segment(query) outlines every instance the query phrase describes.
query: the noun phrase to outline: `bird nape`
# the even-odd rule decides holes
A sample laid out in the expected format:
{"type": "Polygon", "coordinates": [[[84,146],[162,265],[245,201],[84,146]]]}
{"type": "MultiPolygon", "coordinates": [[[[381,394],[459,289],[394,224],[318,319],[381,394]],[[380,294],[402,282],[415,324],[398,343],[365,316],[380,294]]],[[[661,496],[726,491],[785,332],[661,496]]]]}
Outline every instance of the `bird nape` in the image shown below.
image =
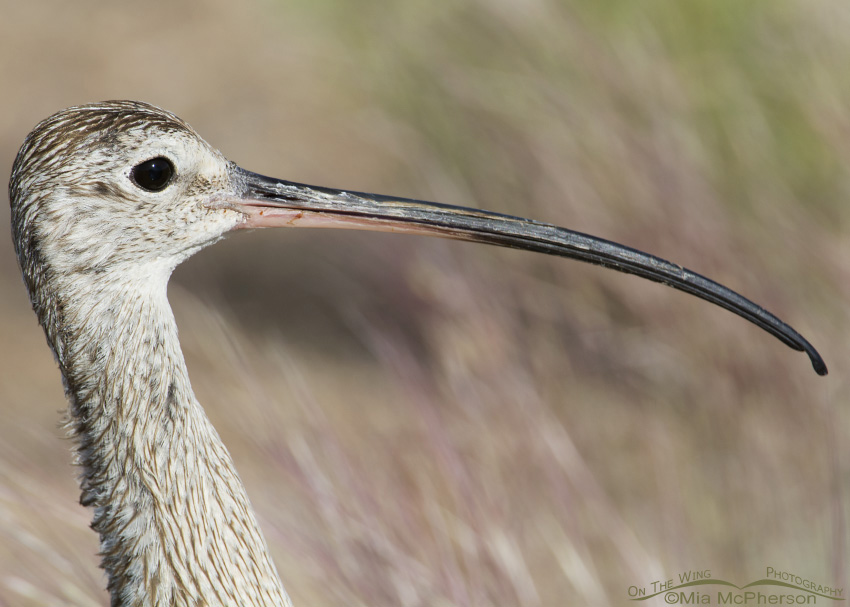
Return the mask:
{"type": "Polygon", "coordinates": [[[71,426],[81,467],[82,504],[94,507],[93,528],[100,534],[102,555],[113,605],[207,604],[284,605],[290,604],[268,552],[243,486],[227,451],[193,395],[166,294],[167,279],[178,263],[236,229],[266,227],[332,227],[432,235],[522,249],[581,260],[661,282],[728,309],[808,355],[817,374],[826,375],[827,367],[814,347],[786,323],[736,292],[678,265],[617,243],[536,221],[462,207],[306,185],[257,175],[230,162],[175,115],[141,102],[111,101],[66,109],[40,122],[24,141],[14,163],[9,187],[14,243],[30,299],[63,374],[70,404],[71,426]]]}

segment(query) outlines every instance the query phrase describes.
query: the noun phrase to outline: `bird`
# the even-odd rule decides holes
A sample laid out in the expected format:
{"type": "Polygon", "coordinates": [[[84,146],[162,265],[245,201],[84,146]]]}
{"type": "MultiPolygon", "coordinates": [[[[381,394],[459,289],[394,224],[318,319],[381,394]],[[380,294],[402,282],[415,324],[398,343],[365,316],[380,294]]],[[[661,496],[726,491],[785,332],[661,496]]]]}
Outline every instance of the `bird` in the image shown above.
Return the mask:
{"type": "Polygon", "coordinates": [[[9,188],[14,246],[30,300],[60,370],[69,406],[69,426],[80,470],[81,504],[93,509],[92,528],[99,534],[102,562],[112,606],[185,605],[291,606],[243,484],[227,450],[192,391],[166,289],[171,272],[184,260],[236,230],[271,227],[345,228],[429,235],[502,246],[576,259],[661,282],[725,308],[764,329],[794,349],[806,352],[817,374],[828,373],[822,357],[808,341],[776,316],[730,289],[672,262],[607,240],[541,222],[471,208],[303,184],[251,173],[228,160],[175,114],[139,101],[108,101],[65,108],[37,124],[24,141],[14,161],[9,188]]]}

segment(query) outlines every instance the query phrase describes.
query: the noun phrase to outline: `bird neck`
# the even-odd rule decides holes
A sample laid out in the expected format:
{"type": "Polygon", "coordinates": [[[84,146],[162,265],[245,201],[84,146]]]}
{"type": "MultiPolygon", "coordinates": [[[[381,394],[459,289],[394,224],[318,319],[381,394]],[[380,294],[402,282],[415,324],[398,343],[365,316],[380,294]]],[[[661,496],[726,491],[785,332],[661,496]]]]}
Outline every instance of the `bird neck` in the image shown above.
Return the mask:
{"type": "Polygon", "coordinates": [[[102,567],[108,572],[112,605],[290,605],[268,551],[243,485],[235,469],[231,457],[192,392],[178,339],[176,324],[165,294],[169,268],[118,281],[69,281],[52,315],[59,321],[46,329],[63,372],[70,403],[70,428],[77,442],[77,458],[82,467],[82,504],[94,507],[93,527],[101,536],[102,567]]]}

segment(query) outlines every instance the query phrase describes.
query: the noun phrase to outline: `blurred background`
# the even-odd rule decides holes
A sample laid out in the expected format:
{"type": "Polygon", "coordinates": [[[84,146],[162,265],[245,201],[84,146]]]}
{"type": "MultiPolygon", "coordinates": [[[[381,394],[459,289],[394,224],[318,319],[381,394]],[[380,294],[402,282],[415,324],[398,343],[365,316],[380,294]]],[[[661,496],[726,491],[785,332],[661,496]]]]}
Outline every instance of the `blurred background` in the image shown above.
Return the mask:
{"type": "MultiPolygon", "coordinates": [[[[15,153],[35,122],[68,105],[115,98],[146,100],[180,115],[229,158],[250,170],[301,182],[475,206],[551,222],[648,250],[727,284],[785,319],[820,349],[832,373],[817,378],[805,358],[736,316],[662,286],[575,262],[514,251],[409,236],[329,231],[270,231],[236,235],[177,268],[169,289],[195,391],[235,458],[295,605],[625,605],[629,591],[695,568],[740,585],[762,578],[768,565],[832,586],[847,587],[850,417],[847,410],[850,259],[850,77],[850,6],[842,0],[585,0],[360,1],[164,2],[0,2],[0,163],[4,192],[15,153]]],[[[0,226],[0,605],[107,605],[90,513],[82,507],[61,419],[65,406],[60,377],[21,283],[4,210],[0,226]]]]}

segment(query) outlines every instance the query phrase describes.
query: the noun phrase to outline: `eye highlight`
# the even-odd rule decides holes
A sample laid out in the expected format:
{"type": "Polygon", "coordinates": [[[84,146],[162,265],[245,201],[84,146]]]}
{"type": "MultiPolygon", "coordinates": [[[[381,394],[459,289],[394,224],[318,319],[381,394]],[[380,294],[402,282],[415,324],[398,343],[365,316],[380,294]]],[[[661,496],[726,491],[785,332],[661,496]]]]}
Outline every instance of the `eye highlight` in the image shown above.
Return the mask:
{"type": "Polygon", "coordinates": [[[130,176],[133,182],[141,188],[148,191],[155,192],[162,190],[170,183],[171,179],[175,172],[174,166],[171,161],[163,157],[157,157],[136,165],[130,172],[130,176]]]}

